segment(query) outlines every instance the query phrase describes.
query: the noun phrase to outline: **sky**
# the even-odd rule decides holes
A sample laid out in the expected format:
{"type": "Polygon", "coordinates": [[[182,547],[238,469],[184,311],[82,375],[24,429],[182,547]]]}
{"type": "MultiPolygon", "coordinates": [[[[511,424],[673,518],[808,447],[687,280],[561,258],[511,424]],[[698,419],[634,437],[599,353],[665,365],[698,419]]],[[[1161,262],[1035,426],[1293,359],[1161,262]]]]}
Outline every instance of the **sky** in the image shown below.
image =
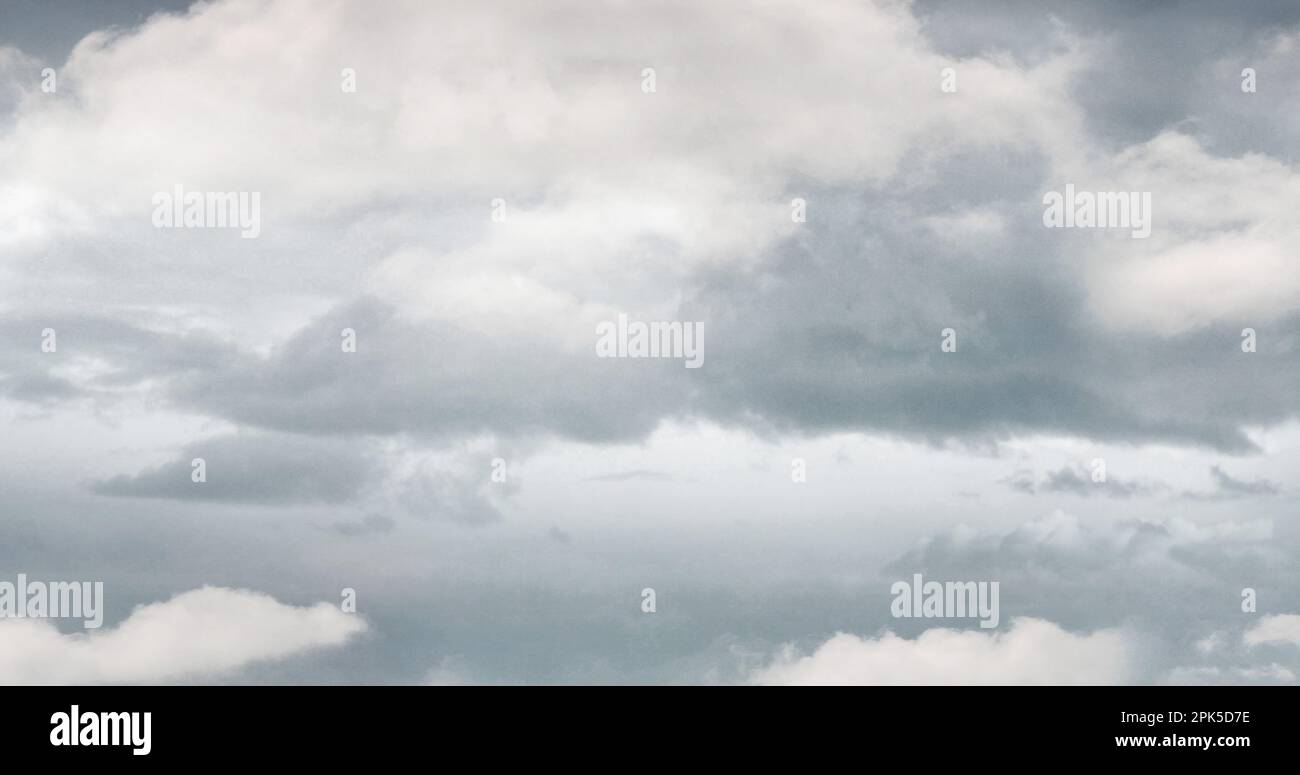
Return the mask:
{"type": "Polygon", "coordinates": [[[205,2],[0,2],[0,578],[104,582],[104,626],[89,632],[76,620],[0,618],[0,683],[722,684],[853,683],[1294,684],[1300,668],[1296,455],[1300,453],[1300,218],[1300,6],[1287,2],[658,2],[475,3],[224,0],[205,2]],[[937,582],[998,582],[1000,620],[895,616],[893,587],[918,575],[937,582]],[[1151,231],[1046,226],[1046,193],[1075,191],[1148,193],[1151,231]],[[703,359],[601,357],[597,331],[618,317],[699,325],[703,359]],[[257,235],[230,228],[160,228],[156,201],[176,191],[257,193],[257,235]]]}

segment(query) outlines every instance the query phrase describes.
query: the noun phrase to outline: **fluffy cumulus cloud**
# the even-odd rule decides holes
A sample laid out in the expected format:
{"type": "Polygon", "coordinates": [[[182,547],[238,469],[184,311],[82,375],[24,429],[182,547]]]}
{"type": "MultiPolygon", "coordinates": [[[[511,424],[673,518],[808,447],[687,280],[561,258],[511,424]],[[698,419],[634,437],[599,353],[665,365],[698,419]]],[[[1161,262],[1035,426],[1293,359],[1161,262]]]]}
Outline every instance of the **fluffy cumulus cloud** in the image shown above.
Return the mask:
{"type": "MultiPolygon", "coordinates": [[[[1287,163],[1258,153],[1222,159],[1176,128],[1124,149],[1090,139],[1086,113],[1069,97],[1101,54],[1093,39],[1062,27],[1050,53],[1027,62],[990,53],[954,57],[936,48],[917,9],[895,2],[632,7],[446,8],[436,25],[411,24],[427,5],[228,0],[82,39],[65,63],[57,95],[27,89],[0,140],[1,216],[20,236],[16,279],[46,315],[86,300],[91,280],[30,271],[52,254],[109,281],[91,300],[113,317],[135,314],[157,285],[171,285],[170,320],[141,321],[155,337],[176,338],[175,326],[221,336],[239,355],[183,371],[176,361],[150,363],[165,400],[261,427],[390,433],[414,424],[445,432],[552,433],[591,439],[644,437],[660,420],[686,414],[760,427],[876,429],[943,437],[1055,430],[1101,438],[1162,439],[1245,449],[1244,423],[1281,419],[1296,409],[1292,395],[1265,395],[1256,406],[1209,413],[1239,385],[1231,378],[1188,392],[1178,366],[1217,347],[1206,340],[1166,339],[1213,322],[1288,325],[1298,297],[1278,268],[1287,248],[1296,175],[1287,163]],[[593,327],[623,311],[651,319],[704,319],[709,327],[707,374],[605,368],[591,357],[593,327]],[[1158,227],[1147,241],[1047,232],[1039,225],[1040,196],[1064,185],[1153,191],[1158,227]],[[255,244],[153,230],[151,195],[180,184],[194,190],[261,192],[264,235],[255,244]],[[977,362],[935,362],[931,346],[941,328],[954,327],[977,362]],[[359,364],[335,358],[341,328],[360,332],[359,364]],[[789,202],[796,195],[810,204],[808,225],[792,223],[789,202]],[[940,70],[960,70],[958,92],[937,89],[940,70]],[[345,67],[358,77],[355,94],[339,88],[345,67]],[[487,217],[495,199],[504,201],[504,223],[487,217]],[[655,69],[653,94],[642,91],[644,67],[655,69]],[[1173,347],[1184,357],[1152,361],[1157,350],[1173,347]],[[658,384],[640,393],[628,383],[647,379],[658,384]]],[[[64,384],[40,362],[5,377],[13,395],[31,396],[64,384]]],[[[122,371],[123,360],[160,359],[166,354],[90,342],[85,356],[122,371]]],[[[1270,347],[1276,368],[1294,369],[1292,352],[1270,347]]]]}
{"type": "Polygon", "coordinates": [[[1262,618],[1259,623],[1251,627],[1244,635],[1243,639],[1246,644],[1252,646],[1262,644],[1284,644],[1294,646],[1300,646],[1300,615],[1290,614],[1277,614],[1262,618]]]}
{"type": "Polygon", "coordinates": [[[12,620],[0,622],[0,682],[16,684],[152,683],[207,677],[236,670],[260,661],[282,659],[320,648],[339,647],[368,628],[363,620],[325,602],[309,607],[289,606],[259,592],[208,586],[177,595],[166,601],[140,606],[113,629],[63,634],[48,620],[12,620]]]}
{"type": "Polygon", "coordinates": [[[1128,679],[1131,646],[1121,632],[1108,630],[1075,635],[1046,620],[1018,619],[1006,632],[993,634],[933,628],[911,641],[888,632],[877,638],[864,638],[844,633],[836,634],[805,657],[787,649],[775,662],[757,671],[752,679],[758,683],[796,685],[846,684],[863,685],[1008,685],[1118,684],[1128,679]]]}
{"type": "Polygon", "coordinates": [[[1168,131],[1142,145],[1127,150],[1113,160],[1117,176],[1098,185],[1098,190],[1151,191],[1154,223],[1152,238],[1115,245],[1114,240],[1100,240],[1087,260],[1090,306],[1106,324],[1173,335],[1217,323],[1276,323],[1300,312],[1300,281],[1288,268],[1289,256],[1300,241],[1300,229],[1292,215],[1300,205],[1300,176],[1294,166],[1260,153],[1225,159],[1211,155],[1193,137],[1168,131]]]}

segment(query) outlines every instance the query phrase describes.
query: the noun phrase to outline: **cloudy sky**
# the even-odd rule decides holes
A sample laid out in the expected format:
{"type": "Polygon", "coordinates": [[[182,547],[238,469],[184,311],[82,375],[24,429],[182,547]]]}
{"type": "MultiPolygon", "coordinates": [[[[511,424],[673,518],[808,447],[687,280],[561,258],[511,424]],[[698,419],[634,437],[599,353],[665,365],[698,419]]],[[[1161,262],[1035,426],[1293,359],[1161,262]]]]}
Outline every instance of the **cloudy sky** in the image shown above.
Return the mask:
{"type": "Polygon", "coordinates": [[[1300,7],[1291,2],[626,2],[541,3],[2,0],[0,29],[0,578],[104,581],[105,626],[87,635],[75,621],[0,619],[0,683],[1295,683],[1300,672],[1300,587],[1296,460],[1300,452],[1300,7]],[[892,617],[890,585],[919,573],[938,581],[998,581],[1000,624],[892,617]],[[702,322],[704,366],[688,370],[679,359],[597,358],[597,326],[618,319],[702,322]],[[1150,192],[1152,233],[1043,226],[1045,192],[1150,192]],[[260,193],[260,231],[154,227],[154,195],[185,191],[260,193]],[[193,459],[206,461],[206,482],[191,481],[193,459]]]}

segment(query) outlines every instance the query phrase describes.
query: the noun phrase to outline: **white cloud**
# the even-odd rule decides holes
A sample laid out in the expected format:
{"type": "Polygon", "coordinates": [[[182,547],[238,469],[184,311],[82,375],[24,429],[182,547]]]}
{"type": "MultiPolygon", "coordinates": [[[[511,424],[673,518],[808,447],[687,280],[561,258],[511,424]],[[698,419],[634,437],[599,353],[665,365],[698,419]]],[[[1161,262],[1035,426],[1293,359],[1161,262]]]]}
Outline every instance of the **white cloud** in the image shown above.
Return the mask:
{"type": "Polygon", "coordinates": [[[80,43],[65,66],[66,99],[28,101],[11,146],[16,167],[45,174],[74,191],[89,189],[129,196],[141,186],[171,185],[184,172],[193,187],[256,179],[293,199],[293,207],[350,204],[380,191],[526,189],[587,176],[651,180],[680,166],[760,179],[793,171],[823,180],[880,179],[918,143],[971,145],[1054,136],[1038,127],[1066,108],[1051,97],[1070,71],[1068,55],[1035,69],[975,58],[955,63],[933,52],[920,33],[920,22],[904,3],[794,2],[661,3],[652,8],[606,8],[581,1],[529,6],[440,4],[436,26],[410,23],[431,9],[426,2],[396,2],[373,6],[300,0],[228,0],[198,7],[186,16],[159,16],[125,35],[93,34],[80,43]],[[939,70],[954,63],[962,70],[963,87],[956,95],[939,92],[939,70]],[[348,66],[358,71],[356,94],[340,91],[340,70],[348,66]],[[641,93],[642,68],[657,68],[657,93],[641,93]]]}
{"type": "Polygon", "coordinates": [[[1300,646],[1300,615],[1292,614],[1279,614],[1266,616],[1243,634],[1243,642],[1250,647],[1266,643],[1274,644],[1279,643],[1300,646]]]}
{"type": "Polygon", "coordinates": [[[338,646],[368,628],[362,619],[325,602],[309,607],[294,607],[253,591],[207,586],[177,595],[168,601],[139,606],[113,630],[61,634],[50,620],[14,619],[0,621],[0,683],[17,684],[151,683],[229,672],[259,661],[289,657],[314,648],[338,646]]]}
{"type": "Polygon", "coordinates": [[[1118,328],[1146,328],[1162,334],[1177,334],[1218,321],[1268,322],[1300,309],[1300,276],[1290,269],[1295,246],[1300,243],[1300,222],[1293,216],[1300,206],[1300,174],[1285,163],[1255,153],[1236,158],[1214,158],[1193,138],[1169,131],[1121,153],[1106,163],[1112,177],[1101,185],[1104,190],[1152,192],[1152,236],[1144,240],[1097,238],[1086,258],[1085,272],[1091,306],[1105,324],[1118,328]]]}
{"type": "Polygon", "coordinates": [[[810,655],[800,657],[789,646],[772,664],[758,671],[752,680],[766,684],[823,685],[827,684],[884,685],[941,684],[946,685],[1029,684],[1113,684],[1125,682],[1130,673],[1132,645],[1119,630],[1101,630],[1085,635],[1071,634],[1052,622],[1021,617],[1013,621],[1009,631],[991,634],[937,628],[928,630],[912,641],[888,632],[878,638],[863,638],[841,632],[822,644],[810,655]]]}
{"type": "MultiPolygon", "coordinates": [[[[702,265],[751,260],[791,229],[787,199],[809,185],[918,185],[940,167],[929,162],[977,147],[1006,146],[1046,155],[1058,185],[1154,192],[1155,230],[1149,240],[1115,240],[1102,235],[1057,235],[1089,246],[1080,265],[1094,313],[1107,325],[1173,334],[1243,314],[1271,320],[1300,308],[1300,278],[1285,263],[1299,239],[1295,170],[1269,157],[1215,158],[1191,138],[1173,131],[1114,154],[1093,144],[1067,86],[1102,50],[1062,35],[1060,53],[1030,68],[996,56],[953,61],[933,49],[907,4],[773,0],[757,5],[674,3],[614,10],[578,1],[571,8],[446,4],[436,24],[411,24],[429,4],[394,2],[371,7],[300,0],[224,0],[181,15],[159,15],[127,33],[96,33],[83,40],[60,70],[60,93],[43,95],[18,78],[16,50],[0,52],[0,91],[19,93],[8,130],[0,124],[0,245],[35,250],[48,241],[134,229],[133,259],[151,268],[146,282],[193,268],[176,265],[168,242],[144,251],[152,193],[182,183],[192,190],[261,190],[267,242],[307,223],[319,233],[333,213],[352,219],[377,207],[437,220],[437,231],[412,234],[392,220],[376,222],[388,261],[362,277],[363,286],[416,314],[471,321],[496,333],[565,330],[559,338],[575,338],[613,305],[652,313],[673,301],[684,274],[702,265]],[[508,201],[511,221],[496,229],[487,216],[494,196],[508,201]],[[951,65],[959,74],[957,93],[939,91],[940,70],[951,65]],[[643,67],[657,68],[657,93],[641,93],[643,67]],[[357,93],[342,93],[340,70],[357,70],[357,93]]],[[[1016,227],[993,209],[927,220],[951,239],[996,239],[1016,227]]],[[[224,257],[232,278],[268,271],[261,255],[224,257]]]]}

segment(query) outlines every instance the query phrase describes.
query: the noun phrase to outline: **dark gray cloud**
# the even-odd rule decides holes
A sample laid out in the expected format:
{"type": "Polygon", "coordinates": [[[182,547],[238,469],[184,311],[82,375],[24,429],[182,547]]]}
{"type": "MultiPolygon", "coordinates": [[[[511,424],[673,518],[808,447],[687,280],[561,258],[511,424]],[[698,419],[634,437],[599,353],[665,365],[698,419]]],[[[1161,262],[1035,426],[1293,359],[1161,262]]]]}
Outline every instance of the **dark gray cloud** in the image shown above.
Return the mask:
{"type": "Polygon", "coordinates": [[[1213,490],[1207,492],[1189,491],[1184,493],[1185,497],[1196,500],[1230,500],[1246,498],[1265,497],[1276,495],[1281,491],[1278,485],[1265,479],[1244,480],[1233,477],[1216,464],[1210,467],[1209,472],[1215,486],[1213,490]]]}
{"type": "Polygon", "coordinates": [[[210,374],[240,353],[237,347],[203,331],[174,333],[151,330],[135,323],[101,315],[53,312],[45,316],[19,315],[0,317],[0,395],[28,403],[43,404],[71,399],[87,399],[109,404],[119,399],[124,391],[157,380],[174,379],[190,374],[210,374]],[[53,353],[42,350],[46,330],[52,330],[53,353]],[[89,365],[77,381],[65,375],[89,365]]]}
{"type": "Polygon", "coordinates": [[[1163,484],[1140,481],[1126,481],[1107,475],[1102,481],[1095,481],[1090,470],[1081,466],[1064,466],[1037,478],[1032,471],[1018,470],[1002,482],[1014,490],[1028,494],[1069,494],[1083,497],[1102,496],[1120,498],[1147,497],[1167,489],[1163,484]]]}
{"type": "Polygon", "coordinates": [[[445,438],[490,431],[520,435],[557,434],[580,440],[599,442],[641,437],[654,428],[658,420],[679,410],[684,385],[674,379],[682,369],[681,363],[608,361],[587,354],[558,355],[531,342],[489,337],[441,322],[411,323],[376,301],[365,299],[336,309],[281,344],[268,360],[246,354],[229,360],[213,372],[189,375],[177,381],[174,392],[177,401],[198,411],[262,427],[312,434],[364,433],[387,434],[409,433],[445,438]],[[357,353],[342,353],[339,334],[345,327],[357,331],[357,353]]]}
{"type": "MultiPolygon", "coordinates": [[[[1073,434],[1100,440],[1132,442],[1165,441],[1244,452],[1253,446],[1241,428],[1248,423],[1272,424],[1296,413],[1296,397],[1277,388],[1276,374],[1297,372],[1296,352],[1261,352],[1256,360],[1239,358],[1237,327],[1226,325],[1172,338],[1132,332],[1117,334],[1096,328],[1073,281],[1059,271],[1068,258],[1050,230],[1021,230],[988,246],[917,239],[917,219],[941,211],[927,197],[950,200],[964,183],[944,175],[942,184],[920,190],[900,205],[898,194],[852,196],[840,191],[809,198],[827,211],[815,229],[775,250],[752,275],[715,275],[703,280],[690,307],[711,323],[712,348],[699,403],[712,416],[796,433],[853,430],[888,432],[937,440],[953,437],[1001,437],[1034,432],[1073,434]],[[958,351],[940,353],[941,330],[956,329],[958,351]],[[767,291],[755,292],[759,277],[767,291]]],[[[989,160],[984,167],[1033,189],[1042,185],[1031,166],[989,160]]],[[[1040,213],[1010,204],[1001,209],[1010,223],[1032,223],[1040,213]]],[[[1294,317],[1270,328],[1270,336],[1289,340],[1300,332],[1294,317]]]]}
{"type": "Polygon", "coordinates": [[[1132,622],[1185,647],[1226,623],[1241,626],[1240,592],[1250,586],[1267,598],[1270,612],[1289,612],[1300,608],[1300,596],[1295,595],[1296,572],[1290,558],[1296,549],[1292,535],[1277,536],[1263,523],[1225,523],[1201,528],[1186,522],[1159,523],[1125,519],[1089,521],[1058,511],[1006,532],[988,531],[973,534],[954,531],[937,534],[886,566],[885,578],[909,578],[914,572],[936,579],[1000,581],[1002,617],[1031,616],[1047,618],[1072,628],[1091,629],[1132,622]]]}
{"type": "Polygon", "coordinates": [[[1235,155],[1250,151],[1263,152],[1294,161],[1300,153],[1300,128],[1293,117],[1300,102],[1300,86],[1294,77],[1295,55],[1266,66],[1275,36],[1300,24],[1300,6],[1288,0],[1263,0],[1246,4],[1228,4],[1207,0],[1174,0],[1170,2],[1128,2],[1121,0],[1093,2],[1002,0],[973,4],[952,0],[919,0],[915,7],[926,35],[942,51],[958,58],[1005,51],[1030,65],[1063,48],[1062,32],[1088,40],[1103,52],[1073,82],[1071,96],[1081,105],[1093,136],[1118,146],[1145,140],[1176,124],[1190,130],[1221,155],[1235,155]],[[1256,95],[1242,95],[1240,69],[1255,66],[1262,87],[1256,95]]]}
{"type": "Polygon", "coordinates": [[[176,459],[151,470],[136,474],[125,474],[94,483],[91,489],[98,494],[111,496],[239,503],[281,504],[296,503],[341,503],[356,498],[377,472],[375,461],[366,455],[362,444],[347,440],[323,440],[284,435],[238,434],[197,442],[186,447],[176,459]],[[200,457],[206,465],[206,482],[194,482],[192,462],[200,457]]]}
{"type": "MultiPolygon", "coordinates": [[[[906,159],[894,177],[872,187],[829,188],[813,180],[790,180],[789,193],[810,201],[809,223],[796,236],[767,249],[739,272],[731,265],[700,269],[684,282],[679,318],[706,321],[706,367],[687,371],[674,362],[604,360],[554,349],[549,338],[490,337],[444,321],[411,321],[374,298],[350,299],[278,344],[268,358],[204,335],[167,335],[105,319],[59,320],[61,354],[92,353],[111,367],[78,387],[52,372],[35,347],[0,365],[0,391],[28,401],[89,394],[111,400],[111,390],[165,376],[162,397],[187,409],[262,428],[312,435],[407,434],[442,440],[485,432],[519,436],[561,436],[595,444],[642,439],[667,417],[703,417],[768,433],[877,432],[936,442],[955,438],[985,440],[1039,433],[1071,434],[1104,441],[1201,445],[1236,454],[1255,451],[1243,428],[1273,425],[1300,414],[1300,397],[1285,387],[1300,375],[1300,348],[1282,345],[1300,338],[1300,319],[1290,316],[1262,328],[1260,353],[1239,358],[1237,331],[1257,320],[1226,321],[1177,336],[1102,329],[1087,306],[1067,238],[1039,227],[1041,191],[1055,184],[1039,149],[1002,146],[906,159]],[[981,237],[947,234],[923,224],[973,208],[994,214],[1006,229],[981,237]],[[337,343],[342,327],[359,331],[359,352],[343,354],[337,343]],[[958,353],[939,352],[940,330],[957,330],[958,353]]],[[[1115,105],[1085,104],[1088,118],[1138,120],[1148,104],[1185,119],[1190,108],[1140,75],[1154,69],[1167,81],[1187,82],[1177,63],[1154,66],[1140,32],[1185,15],[1227,24],[1230,33],[1212,47],[1185,46],[1169,35],[1160,44],[1202,64],[1293,21],[1293,11],[1274,4],[1235,16],[1205,4],[1170,4],[1139,13],[1118,2],[1086,10],[1015,3],[994,4],[988,15],[1010,38],[992,42],[961,22],[987,15],[956,3],[922,3],[918,8],[928,34],[956,56],[1000,47],[1029,52],[1054,15],[1084,34],[1112,34],[1128,58],[1099,60],[1123,72],[1086,73],[1086,83],[1131,85],[1145,96],[1140,105],[1109,86],[1102,89],[1115,105]]],[[[1149,137],[1174,120],[1162,114],[1113,131],[1126,142],[1149,137]]],[[[4,332],[10,346],[36,335],[43,321],[28,319],[4,332]]]]}
{"type": "MultiPolygon", "coordinates": [[[[490,337],[440,321],[410,321],[373,298],[343,304],[279,344],[267,358],[201,334],[175,335],[91,319],[59,321],[59,359],[90,354],[110,365],[77,389],[82,395],[112,397],[112,391],[158,377],[165,397],[181,407],[257,427],[312,435],[411,434],[445,440],[486,431],[522,437],[555,435],[595,443],[642,439],[665,418],[701,416],[766,432],[814,434],[850,430],[891,433],[926,440],[1003,438],[1028,433],[1071,434],[1106,441],[1179,443],[1242,453],[1254,449],[1243,427],[1274,424],[1297,415],[1300,401],[1283,376],[1300,376],[1300,349],[1263,346],[1247,359],[1240,356],[1237,324],[1216,326],[1172,337],[1097,329],[1063,265],[1062,245],[1051,230],[1016,230],[989,245],[918,239],[917,222],[978,200],[978,180],[999,179],[1026,192],[1042,185],[1033,166],[991,155],[957,163],[943,181],[904,196],[827,190],[809,198],[818,213],[807,232],[772,249],[746,274],[701,271],[684,297],[680,318],[706,321],[706,366],[688,370],[675,361],[629,361],[556,351],[543,340],[490,337]],[[339,336],[344,327],[358,331],[358,352],[342,353],[339,336]],[[958,352],[940,353],[940,331],[957,331],[958,352]],[[969,194],[957,182],[971,174],[969,194]]],[[[50,372],[57,358],[39,352],[39,319],[6,324],[11,351],[3,383],[15,397],[71,388],[50,372]]],[[[1300,319],[1289,317],[1265,328],[1266,343],[1300,339],[1300,319]]],[[[999,210],[1009,221],[1036,222],[1038,210],[1006,201],[999,210]]]]}
{"type": "Polygon", "coordinates": [[[1273,495],[1279,493],[1278,485],[1263,479],[1248,481],[1237,479],[1228,474],[1218,465],[1213,465],[1210,471],[1220,491],[1227,494],[1246,496],[1263,495],[1273,495]]]}

